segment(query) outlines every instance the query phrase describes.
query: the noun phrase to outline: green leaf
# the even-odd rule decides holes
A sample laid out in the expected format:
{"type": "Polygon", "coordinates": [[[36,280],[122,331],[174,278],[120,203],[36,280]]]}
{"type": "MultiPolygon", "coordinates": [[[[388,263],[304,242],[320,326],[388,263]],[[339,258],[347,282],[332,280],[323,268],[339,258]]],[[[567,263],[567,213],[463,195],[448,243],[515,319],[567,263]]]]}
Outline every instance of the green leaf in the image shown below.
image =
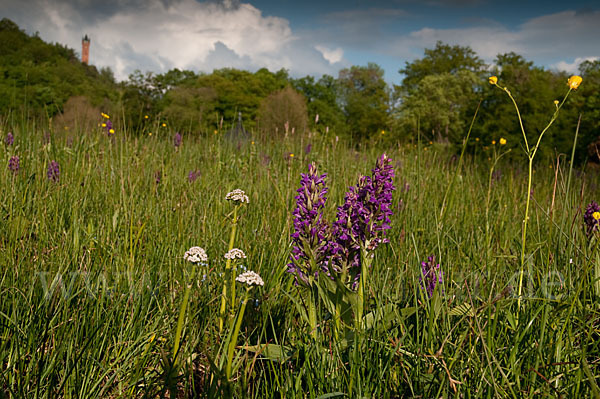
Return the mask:
{"type": "Polygon", "coordinates": [[[298,313],[299,313],[302,319],[308,324],[310,324],[307,312],[306,311],[299,301],[296,300],[293,296],[286,292],[286,291],[282,290],[282,291],[294,304],[298,313]]]}
{"type": "Polygon", "coordinates": [[[279,362],[283,362],[289,359],[293,355],[294,351],[289,347],[273,344],[265,344],[263,345],[247,346],[241,347],[244,349],[254,353],[257,353],[263,357],[270,360],[279,362]]]}
{"type": "Polygon", "coordinates": [[[448,312],[449,317],[450,316],[468,316],[472,317],[475,316],[475,312],[471,305],[467,303],[465,303],[455,307],[448,312]]]}
{"type": "Polygon", "coordinates": [[[330,398],[343,396],[347,396],[345,393],[341,392],[331,392],[333,393],[329,393],[318,396],[317,399],[326,399],[330,398]]]}
{"type": "Polygon", "coordinates": [[[396,304],[389,304],[380,307],[365,315],[364,320],[365,326],[367,330],[372,328],[380,323],[382,328],[388,328],[394,318],[396,308],[396,304]]]}

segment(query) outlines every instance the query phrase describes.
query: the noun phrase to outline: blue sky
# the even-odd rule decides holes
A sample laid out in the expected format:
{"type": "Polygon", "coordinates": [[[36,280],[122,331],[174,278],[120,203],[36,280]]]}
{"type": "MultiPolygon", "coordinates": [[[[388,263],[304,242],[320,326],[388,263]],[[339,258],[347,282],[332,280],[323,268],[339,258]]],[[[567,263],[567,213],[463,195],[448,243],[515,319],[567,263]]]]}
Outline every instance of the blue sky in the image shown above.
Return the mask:
{"type": "Polygon", "coordinates": [[[100,67],[110,66],[119,79],[124,79],[134,70],[162,72],[175,67],[210,72],[215,68],[230,67],[252,70],[264,67],[274,71],[285,67],[294,77],[328,74],[335,76],[344,67],[375,62],[382,66],[390,83],[400,84],[402,77],[398,72],[406,63],[423,56],[424,48],[433,48],[438,40],[451,44],[470,46],[486,63],[492,63],[498,53],[514,51],[544,68],[575,72],[580,61],[600,58],[600,5],[586,0],[560,1],[501,1],[473,0],[317,1],[259,0],[246,2],[238,0],[106,0],[101,2],[92,0],[2,0],[3,5],[0,17],[9,17],[30,33],[38,31],[42,39],[63,43],[79,51],[81,37],[86,33],[92,38],[91,63],[100,67]]]}

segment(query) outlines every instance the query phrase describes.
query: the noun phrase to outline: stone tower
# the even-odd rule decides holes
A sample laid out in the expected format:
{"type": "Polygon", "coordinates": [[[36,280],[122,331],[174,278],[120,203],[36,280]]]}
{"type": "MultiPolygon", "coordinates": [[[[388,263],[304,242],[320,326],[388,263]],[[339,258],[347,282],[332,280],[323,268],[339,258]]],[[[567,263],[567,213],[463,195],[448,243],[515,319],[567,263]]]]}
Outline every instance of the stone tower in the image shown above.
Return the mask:
{"type": "Polygon", "coordinates": [[[82,38],[82,62],[85,64],[89,64],[89,54],[90,40],[86,33],[86,35],[82,38]]]}

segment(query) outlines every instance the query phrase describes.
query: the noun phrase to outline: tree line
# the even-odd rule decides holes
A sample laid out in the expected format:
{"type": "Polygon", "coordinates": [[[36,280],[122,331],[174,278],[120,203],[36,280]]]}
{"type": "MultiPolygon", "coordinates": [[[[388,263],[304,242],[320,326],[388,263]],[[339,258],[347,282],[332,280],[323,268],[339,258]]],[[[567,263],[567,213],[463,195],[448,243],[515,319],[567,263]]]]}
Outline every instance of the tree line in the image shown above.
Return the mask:
{"type": "MultiPolygon", "coordinates": [[[[336,77],[328,75],[294,78],[284,69],[274,72],[263,68],[255,72],[226,68],[207,73],[175,69],[162,73],[136,71],[125,81],[117,83],[111,70],[81,63],[75,51],[60,44],[46,44],[37,34],[28,35],[9,19],[3,19],[0,24],[0,111],[4,118],[20,116],[53,118],[66,124],[75,119],[67,115],[98,109],[118,114],[121,122],[132,133],[143,131],[149,120],[164,120],[170,128],[191,134],[205,134],[232,126],[240,115],[247,130],[273,137],[293,131],[317,130],[321,133],[350,138],[355,142],[377,139],[435,142],[460,147],[477,109],[477,118],[473,126],[470,148],[485,147],[501,137],[506,139],[509,147],[520,148],[522,135],[513,105],[507,98],[488,84],[487,77],[497,75],[500,85],[508,87],[519,104],[525,129],[534,139],[545,126],[555,109],[554,100],[561,100],[567,90],[568,74],[543,68],[515,53],[499,54],[489,66],[469,47],[438,42],[434,48],[425,50],[422,58],[407,63],[397,71],[403,76],[402,84],[390,86],[384,79],[384,70],[375,63],[342,69],[336,77]]],[[[557,153],[570,153],[576,127],[581,116],[577,146],[579,160],[591,158],[598,161],[598,155],[593,143],[600,139],[600,61],[585,61],[578,68],[584,83],[562,108],[559,118],[545,137],[542,156],[553,156],[557,153]]]]}

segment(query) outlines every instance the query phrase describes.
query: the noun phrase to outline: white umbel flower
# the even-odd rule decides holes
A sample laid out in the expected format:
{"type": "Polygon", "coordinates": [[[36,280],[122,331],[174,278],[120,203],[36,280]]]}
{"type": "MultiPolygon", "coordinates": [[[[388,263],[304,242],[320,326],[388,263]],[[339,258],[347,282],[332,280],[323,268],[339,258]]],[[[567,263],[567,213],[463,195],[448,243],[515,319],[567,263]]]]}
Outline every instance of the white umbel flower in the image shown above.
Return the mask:
{"type": "Polygon", "coordinates": [[[239,275],[235,280],[241,283],[244,283],[250,286],[255,285],[259,286],[263,286],[264,282],[260,276],[256,272],[252,271],[248,271],[239,275]]]}
{"type": "Polygon", "coordinates": [[[184,260],[186,260],[192,263],[208,262],[208,257],[205,250],[202,248],[197,246],[193,246],[189,250],[185,252],[184,256],[184,260]]]}
{"type": "Polygon", "coordinates": [[[236,248],[233,248],[224,255],[225,259],[232,259],[230,260],[237,259],[245,259],[246,257],[245,253],[240,249],[236,248]]]}
{"type": "Polygon", "coordinates": [[[235,201],[243,203],[249,203],[249,199],[248,197],[243,190],[239,189],[235,189],[227,194],[225,198],[227,200],[235,201]]]}

